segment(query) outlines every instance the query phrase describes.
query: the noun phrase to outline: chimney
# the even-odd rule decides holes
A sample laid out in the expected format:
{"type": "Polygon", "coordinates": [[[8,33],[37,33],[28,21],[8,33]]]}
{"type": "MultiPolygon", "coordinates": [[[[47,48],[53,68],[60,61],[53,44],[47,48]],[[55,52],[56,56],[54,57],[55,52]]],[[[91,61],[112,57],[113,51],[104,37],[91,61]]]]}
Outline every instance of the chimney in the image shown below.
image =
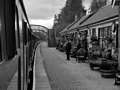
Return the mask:
{"type": "Polygon", "coordinates": [[[77,17],[79,16],[75,15],[75,21],[79,18],[77,17]]]}
{"type": "Polygon", "coordinates": [[[86,15],[86,11],[88,10],[85,10],[80,12],[80,17],[82,17],[86,15]]]}
{"type": "Polygon", "coordinates": [[[107,0],[106,5],[107,5],[111,4],[112,0],[107,0]]]}

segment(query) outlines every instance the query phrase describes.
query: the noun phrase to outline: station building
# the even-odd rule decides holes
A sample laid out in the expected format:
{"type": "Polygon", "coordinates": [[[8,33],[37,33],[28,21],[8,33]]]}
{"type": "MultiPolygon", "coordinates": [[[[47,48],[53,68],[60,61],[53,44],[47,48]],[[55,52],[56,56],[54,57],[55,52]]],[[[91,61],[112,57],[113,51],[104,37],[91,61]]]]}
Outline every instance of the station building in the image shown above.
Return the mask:
{"type": "Polygon", "coordinates": [[[64,34],[64,36],[68,35],[73,34],[73,38],[80,39],[84,38],[85,36],[87,39],[88,43],[88,47],[89,47],[93,46],[89,43],[90,41],[90,37],[94,35],[95,36],[97,37],[99,46],[106,48],[108,48],[107,44],[106,46],[106,42],[105,38],[107,37],[111,37],[110,38],[114,39],[114,44],[117,49],[118,45],[118,37],[117,39],[118,33],[117,34],[118,28],[118,6],[114,6],[113,9],[111,5],[107,5],[102,7],[97,11],[95,12],[82,17],[83,18],[80,18],[76,20],[71,24],[65,28],[65,29],[60,32],[61,36],[63,36],[64,34]]]}

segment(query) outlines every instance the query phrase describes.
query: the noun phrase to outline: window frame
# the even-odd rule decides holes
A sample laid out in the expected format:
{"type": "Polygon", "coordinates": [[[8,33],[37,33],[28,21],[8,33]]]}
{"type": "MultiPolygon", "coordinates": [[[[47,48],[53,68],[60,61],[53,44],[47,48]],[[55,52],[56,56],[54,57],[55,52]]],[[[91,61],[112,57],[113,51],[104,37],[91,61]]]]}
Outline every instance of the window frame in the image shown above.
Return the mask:
{"type": "Polygon", "coordinates": [[[112,30],[111,26],[107,26],[105,27],[101,27],[97,29],[101,31],[98,32],[100,33],[98,39],[99,37],[99,45],[106,48],[108,47],[104,44],[107,42],[103,40],[108,36],[110,36],[108,37],[112,36],[112,30]]]}

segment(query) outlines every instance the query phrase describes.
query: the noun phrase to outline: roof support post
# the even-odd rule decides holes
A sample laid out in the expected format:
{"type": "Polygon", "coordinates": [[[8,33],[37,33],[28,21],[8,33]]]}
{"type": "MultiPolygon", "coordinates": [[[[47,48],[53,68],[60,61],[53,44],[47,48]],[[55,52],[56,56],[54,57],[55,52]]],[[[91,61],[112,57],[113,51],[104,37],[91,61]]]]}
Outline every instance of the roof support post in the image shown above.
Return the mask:
{"type": "Polygon", "coordinates": [[[118,33],[118,68],[120,71],[120,1],[119,3],[119,7],[118,12],[119,16],[119,20],[118,33]]]}

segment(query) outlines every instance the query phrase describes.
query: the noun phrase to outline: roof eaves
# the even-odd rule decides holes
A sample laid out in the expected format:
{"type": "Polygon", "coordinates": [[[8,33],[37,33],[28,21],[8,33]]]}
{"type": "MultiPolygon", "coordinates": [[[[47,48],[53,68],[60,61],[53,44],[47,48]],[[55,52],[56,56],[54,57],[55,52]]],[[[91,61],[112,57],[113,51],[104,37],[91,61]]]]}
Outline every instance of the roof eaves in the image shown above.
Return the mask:
{"type": "Polygon", "coordinates": [[[70,24],[61,31],[60,33],[62,33],[66,31],[73,25],[82,18],[78,18],[77,20],[70,24]]]}
{"type": "Polygon", "coordinates": [[[82,21],[78,24],[81,25],[83,23],[92,16],[98,11],[94,12],[89,15],[87,16],[89,17],[87,17],[82,21]]]}
{"type": "MultiPolygon", "coordinates": [[[[86,20],[89,19],[95,12],[94,13],[91,13],[85,16],[84,16],[78,20],[77,22],[80,21],[79,25],[80,25],[85,22],[86,20]],[[82,21],[80,21],[81,19],[82,21]],[[83,19],[83,20],[82,19],[83,19]]],[[[69,31],[71,31],[76,29],[79,28],[79,26],[76,26],[77,27],[71,28],[71,29],[68,29],[69,31]]],[[[75,25],[75,24],[74,24],[75,25]]]]}
{"type": "Polygon", "coordinates": [[[115,18],[119,16],[117,14],[116,16],[110,17],[103,20],[98,21],[93,23],[87,24],[84,25],[84,22],[82,26],[81,24],[79,28],[82,27],[87,26],[98,23],[108,20],[112,18],[115,18]]]}
{"type": "Polygon", "coordinates": [[[78,19],[69,25],[67,29],[68,29],[77,22],[82,18],[78,18],[78,19]]]}

